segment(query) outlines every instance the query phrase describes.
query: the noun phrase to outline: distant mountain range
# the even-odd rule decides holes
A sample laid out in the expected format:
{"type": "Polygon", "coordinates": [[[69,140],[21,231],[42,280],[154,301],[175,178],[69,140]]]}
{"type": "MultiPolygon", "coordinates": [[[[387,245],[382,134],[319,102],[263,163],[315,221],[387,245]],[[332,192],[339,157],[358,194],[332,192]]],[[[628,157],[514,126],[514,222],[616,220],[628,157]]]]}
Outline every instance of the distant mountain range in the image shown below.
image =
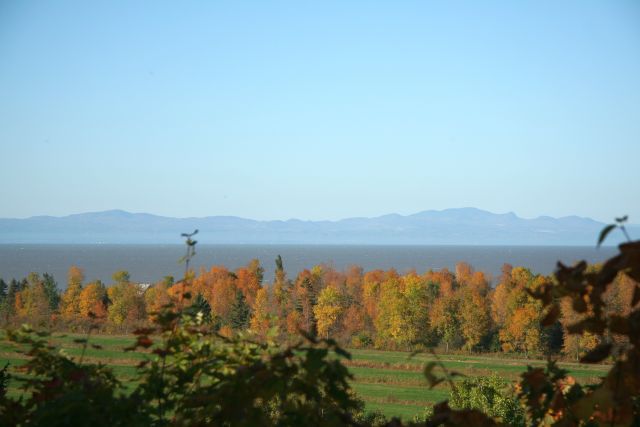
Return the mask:
{"type": "MultiPolygon", "coordinates": [[[[555,218],[544,216],[532,219],[521,218],[512,213],[498,214],[474,208],[457,208],[441,210],[429,210],[410,215],[391,214],[372,218],[350,218],[337,221],[305,221],[294,219],[283,221],[259,221],[230,216],[214,216],[198,218],[172,218],[143,213],[131,213],[119,210],[77,214],[62,217],[38,216],[25,219],[0,219],[0,243],[150,244],[168,244],[181,242],[180,234],[199,229],[197,240],[202,243],[247,244],[379,244],[466,245],[594,245],[604,224],[589,218],[574,216],[555,218]]],[[[613,233],[606,243],[613,244],[621,241],[619,233],[613,233]]],[[[640,226],[629,226],[633,236],[640,236],[640,226]]]]}

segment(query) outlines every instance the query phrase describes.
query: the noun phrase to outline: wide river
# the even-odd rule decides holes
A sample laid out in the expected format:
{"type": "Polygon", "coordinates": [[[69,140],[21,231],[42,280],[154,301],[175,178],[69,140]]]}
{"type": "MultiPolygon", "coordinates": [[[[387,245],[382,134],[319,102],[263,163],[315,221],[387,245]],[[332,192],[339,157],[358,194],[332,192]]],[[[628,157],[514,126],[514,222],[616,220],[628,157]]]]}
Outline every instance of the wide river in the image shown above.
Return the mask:
{"type": "MultiPolygon", "coordinates": [[[[529,267],[534,272],[546,274],[552,273],[558,260],[569,264],[582,259],[592,262],[603,261],[615,253],[615,248],[539,246],[411,246],[306,245],[198,245],[193,264],[196,268],[223,265],[231,269],[244,265],[254,258],[258,258],[266,270],[265,281],[271,281],[273,277],[274,260],[279,253],[282,257],[289,277],[294,277],[299,271],[325,262],[340,270],[352,264],[361,266],[366,270],[395,268],[401,273],[411,269],[423,272],[429,269],[454,268],[457,262],[464,261],[495,278],[500,274],[501,267],[504,263],[529,267]]],[[[61,287],[65,286],[67,269],[74,264],[84,269],[87,280],[99,279],[109,284],[114,271],[127,270],[134,281],[152,283],[167,275],[180,278],[185,268],[177,261],[184,255],[185,245],[0,245],[0,277],[6,280],[25,277],[29,272],[50,273],[55,277],[61,287]]]]}

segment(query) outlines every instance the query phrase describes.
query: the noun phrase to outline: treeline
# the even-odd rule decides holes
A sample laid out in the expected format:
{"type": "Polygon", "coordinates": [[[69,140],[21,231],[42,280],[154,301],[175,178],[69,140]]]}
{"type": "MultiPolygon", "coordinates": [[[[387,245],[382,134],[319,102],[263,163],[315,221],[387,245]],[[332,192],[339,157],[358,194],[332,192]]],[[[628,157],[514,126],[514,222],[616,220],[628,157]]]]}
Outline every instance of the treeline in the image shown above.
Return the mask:
{"type": "MultiPolygon", "coordinates": [[[[39,327],[82,331],[90,324],[97,325],[105,332],[128,332],[151,323],[154,315],[169,303],[198,312],[210,326],[224,336],[230,336],[239,331],[248,331],[258,337],[286,341],[304,331],[313,336],[332,338],[346,346],[388,349],[410,349],[440,346],[444,350],[521,352],[527,355],[561,353],[573,358],[579,357],[605,340],[618,339],[586,333],[580,335],[568,334],[567,327],[581,320],[580,308],[568,299],[560,301],[561,314],[549,328],[540,325],[546,313],[541,301],[532,296],[556,279],[505,264],[494,289],[485,275],[465,263],[459,263],[454,272],[447,270],[400,274],[394,269],[366,271],[356,265],[340,272],[328,265],[320,265],[301,272],[294,278],[288,278],[282,260],[277,257],[274,283],[263,283],[264,271],[257,259],[232,272],[222,265],[189,273],[187,281],[176,282],[170,277],[148,287],[132,282],[126,271],[115,272],[109,287],[99,281],[86,283],[82,268],[70,267],[65,291],[60,293],[52,276],[33,273],[23,280],[0,281],[0,319],[7,326],[26,322],[39,327]]],[[[629,315],[635,282],[626,275],[618,275],[604,296],[610,314],[629,315]]]]}

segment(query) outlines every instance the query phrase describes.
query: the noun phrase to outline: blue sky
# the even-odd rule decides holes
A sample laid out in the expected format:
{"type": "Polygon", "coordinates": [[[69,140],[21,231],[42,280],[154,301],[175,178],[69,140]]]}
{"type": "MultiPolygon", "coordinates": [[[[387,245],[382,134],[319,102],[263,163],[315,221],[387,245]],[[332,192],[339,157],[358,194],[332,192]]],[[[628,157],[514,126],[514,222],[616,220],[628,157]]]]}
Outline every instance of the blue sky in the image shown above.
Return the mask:
{"type": "Polygon", "coordinates": [[[116,208],[174,216],[235,215],[258,219],[332,219],[470,206],[527,217],[581,215],[608,221],[615,215],[629,214],[633,223],[640,221],[640,1],[460,2],[328,2],[64,2],[3,1],[0,10],[0,217],[59,215],[116,208]]]}

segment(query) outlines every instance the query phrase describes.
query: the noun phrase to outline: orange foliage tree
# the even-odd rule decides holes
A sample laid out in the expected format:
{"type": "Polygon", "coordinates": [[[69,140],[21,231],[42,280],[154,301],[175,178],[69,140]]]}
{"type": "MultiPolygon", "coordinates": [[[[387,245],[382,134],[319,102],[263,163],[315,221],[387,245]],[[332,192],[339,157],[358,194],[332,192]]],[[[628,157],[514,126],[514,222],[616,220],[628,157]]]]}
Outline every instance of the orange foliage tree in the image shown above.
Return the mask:
{"type": "Polygon", "coordinates": [[[87,284],[82,290],[79,299],[79,305],[80,315],[82,319],[87,319],[96,318],[99,320],[106,320],[107,316],[107,291],[105,286],[99,281],[98,281],[87,284]]]}

